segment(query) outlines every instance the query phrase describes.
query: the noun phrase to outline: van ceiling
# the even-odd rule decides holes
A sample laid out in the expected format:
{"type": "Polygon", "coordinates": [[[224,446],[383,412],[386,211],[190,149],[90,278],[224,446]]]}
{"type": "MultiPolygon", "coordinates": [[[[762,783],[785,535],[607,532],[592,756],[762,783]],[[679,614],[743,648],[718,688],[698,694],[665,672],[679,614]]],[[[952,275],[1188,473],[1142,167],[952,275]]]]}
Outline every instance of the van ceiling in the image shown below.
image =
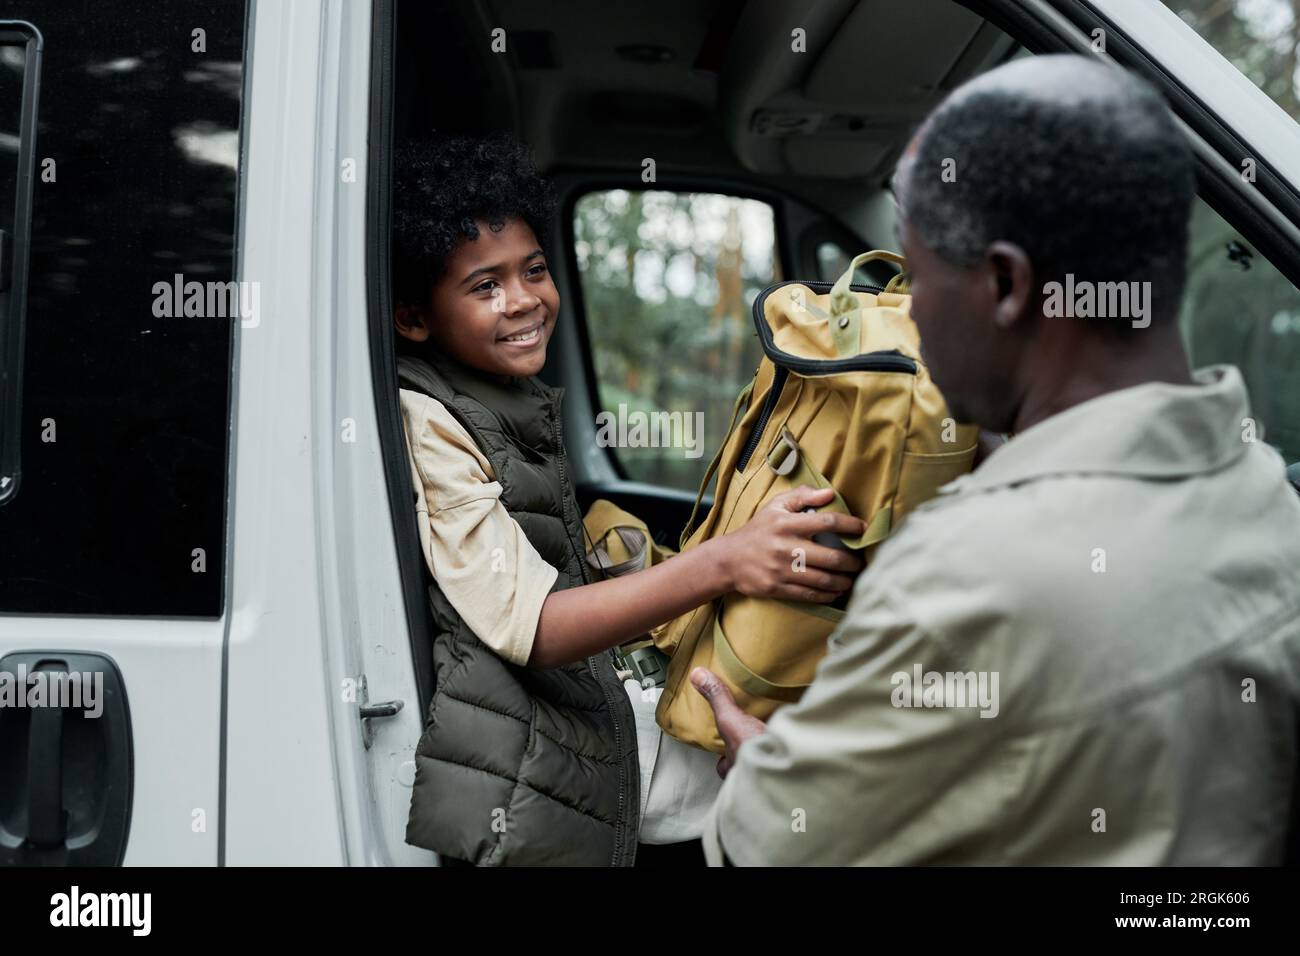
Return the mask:
{"type": "Polygon", "coordinates": [[[649,2],[578,0],[543,5],[531,0],[475,0],[484,37],[497,25],[507,30],[507,53],[495,56],[480,46],[514,101],[514,132],[533,146],[542,165],[636,165],[651,156],[662,170],[758,173],[748,178],[884,181],[918,120],[954,86],[1013,55],[1013,40],[952,0],[653,0],[649,2]],[[805,30],[806,53],[792,52],[793,29],[805,30]]]}

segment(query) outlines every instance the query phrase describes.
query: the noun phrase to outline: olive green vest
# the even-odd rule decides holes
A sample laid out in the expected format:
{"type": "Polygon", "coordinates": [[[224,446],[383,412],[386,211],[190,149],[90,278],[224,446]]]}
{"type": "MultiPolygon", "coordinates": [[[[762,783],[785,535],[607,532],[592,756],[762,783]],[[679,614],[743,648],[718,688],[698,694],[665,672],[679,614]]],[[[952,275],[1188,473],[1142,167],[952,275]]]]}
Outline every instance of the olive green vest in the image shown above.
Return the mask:
{"type": "MultiPolygon", "coordinates": [[[[635,857],[640,802],[634,713],[608,652],[552,669],[522,668],[499,657],[476,637],[433,581],[428,589],[435,627],[433,655],[437,684],[415,756],[416,769],[406,842],[481,865],[631,865],[635,857]]],[[[489,462],[502,490],[501,501],[542,557],[559,571],[554,590],[588,583],[581,518],[562,446],[560,416],[561,389],[551,388],[532,378],[500,382],[446,359],[431,357],[428,361],[402,356],[398,361],[400,384],[436,398],[466,429],[489,462]]]]}

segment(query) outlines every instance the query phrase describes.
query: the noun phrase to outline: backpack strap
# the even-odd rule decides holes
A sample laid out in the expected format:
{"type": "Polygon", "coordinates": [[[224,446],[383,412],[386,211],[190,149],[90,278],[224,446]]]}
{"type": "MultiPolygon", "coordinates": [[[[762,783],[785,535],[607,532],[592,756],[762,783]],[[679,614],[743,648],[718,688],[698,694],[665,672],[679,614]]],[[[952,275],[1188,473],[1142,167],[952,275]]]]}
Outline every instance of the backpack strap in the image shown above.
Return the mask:
{"type": "Polygon", "coordinates": [[[695,529],[695,523],[703,497],[720,463],[728,438],[735,427],[744,406],[752,393],[755,381],[751,380],[741,391],[734,404],[730,423],[715,455],[707,468],[698,491],[689,519],[679,539],[679,549],[684,548],[687,540],[695,529]]]}
{"type": "MultiPolygon", "coordinates": [[[[779,476],[785,477],[796,487],[802,484],[818,489],[831,488],[833,492],[833,500],[815,510],[827,510],[845,514],[852,514],[841,495],[815,466],[811,465],[788,428],[783,427],[777,441],[766,456],[767,465],[779,476]]],[[[892,505],[885,505],[876,512],[861,535],[850,538],[836,535],[849,549],[860,550],[880,541],[889,535],[892,527],[892,505]]]]}
{"type": "MultiPolygon", "coordinates": [[[[755,697],[788,703],[798,702],[810,684],[776,684],[760,676],[741,661],[728,640],[722,626],[722,615],[718,609],[714,614],[713,631],[713,657],[709,664],[710,668],[734,686],[755,697]]],[[[838,624],[844,617],[844,612],[814,604],[797,603],[797,607],[802,611],[823,617],[838,624]]]]}

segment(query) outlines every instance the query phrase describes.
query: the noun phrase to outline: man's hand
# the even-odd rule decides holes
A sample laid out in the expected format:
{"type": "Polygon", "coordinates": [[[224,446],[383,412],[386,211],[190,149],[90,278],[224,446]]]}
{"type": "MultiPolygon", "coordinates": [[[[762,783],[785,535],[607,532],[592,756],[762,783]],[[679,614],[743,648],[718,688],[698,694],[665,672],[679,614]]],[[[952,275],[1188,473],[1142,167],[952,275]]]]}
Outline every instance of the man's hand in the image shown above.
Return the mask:
{"type": "Polygon", "coordinates": [[[763,721],[747,714],[737,705],[730,691],[715,674],[703,667],[695,667],[689,675],[692,685],[711,705],[719,732],[725,744],[725,754],[719,761],[717,768],[718,776],[725,777],[733,765],[740,747],[746,740],[764,733],[766,726],[763,721]]]}

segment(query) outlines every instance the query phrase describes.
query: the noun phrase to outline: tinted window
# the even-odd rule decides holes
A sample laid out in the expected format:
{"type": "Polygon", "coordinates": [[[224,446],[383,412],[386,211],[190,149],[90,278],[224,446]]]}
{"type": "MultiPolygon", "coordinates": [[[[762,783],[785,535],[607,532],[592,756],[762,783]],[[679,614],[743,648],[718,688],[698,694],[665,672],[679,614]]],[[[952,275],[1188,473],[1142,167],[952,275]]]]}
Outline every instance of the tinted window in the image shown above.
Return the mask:
{"type": "Polygon", "coordinates": [[[39,89],[40,37],[30,25],[0,22],[0,506],[12,498],[18,491],[21,471],[20,460],[22,338],[25,325],[35,133],[36,98],[39,89]]]}
{"type": "Polygon", "coordinates": [[[21,431],[22,482],[17,495],[0,510],[0,611],[214,616],[221,611],[231,338],[234,318],[157,316],[157,283],[232,280],[245,8],[240,2],[82,4],[0,0],[0,19],[29,20],[44,34],[32,226],[21,431]]]}
{"type": "MultiPolygon", "coordinates": [[[[833,283],[839,279],[848,267],[854,256],[868,250],[863,249],[850,252],[836,242],[828,240],[817,243],[816,247],[817,277],[820,281],[833,283]]],[[[871,275],[861,265],[855,271],[852,283],[866,285],[882,285],[888,281],[888,275],[892,275],[892,266],[890,271],[885,277],[871,275]]],[[[882,269],[882,264],[878,261],[866,264],[877,270],[882,269]]]]}
{"type": "Polygon", "coordinates": [[[1250,392],[1252,414],[1258,424],[1253,437],[1276,446],[1288,463],[1300,461],[1300,314],[1300,292],[1276,268],[1248,245],[1226,221],[1200,199],[1195,202],[1191,219],[1187,285],[1181,312],[1181,325],[1193,367],[1226,362],[1239,367],[1250,392]]]}

